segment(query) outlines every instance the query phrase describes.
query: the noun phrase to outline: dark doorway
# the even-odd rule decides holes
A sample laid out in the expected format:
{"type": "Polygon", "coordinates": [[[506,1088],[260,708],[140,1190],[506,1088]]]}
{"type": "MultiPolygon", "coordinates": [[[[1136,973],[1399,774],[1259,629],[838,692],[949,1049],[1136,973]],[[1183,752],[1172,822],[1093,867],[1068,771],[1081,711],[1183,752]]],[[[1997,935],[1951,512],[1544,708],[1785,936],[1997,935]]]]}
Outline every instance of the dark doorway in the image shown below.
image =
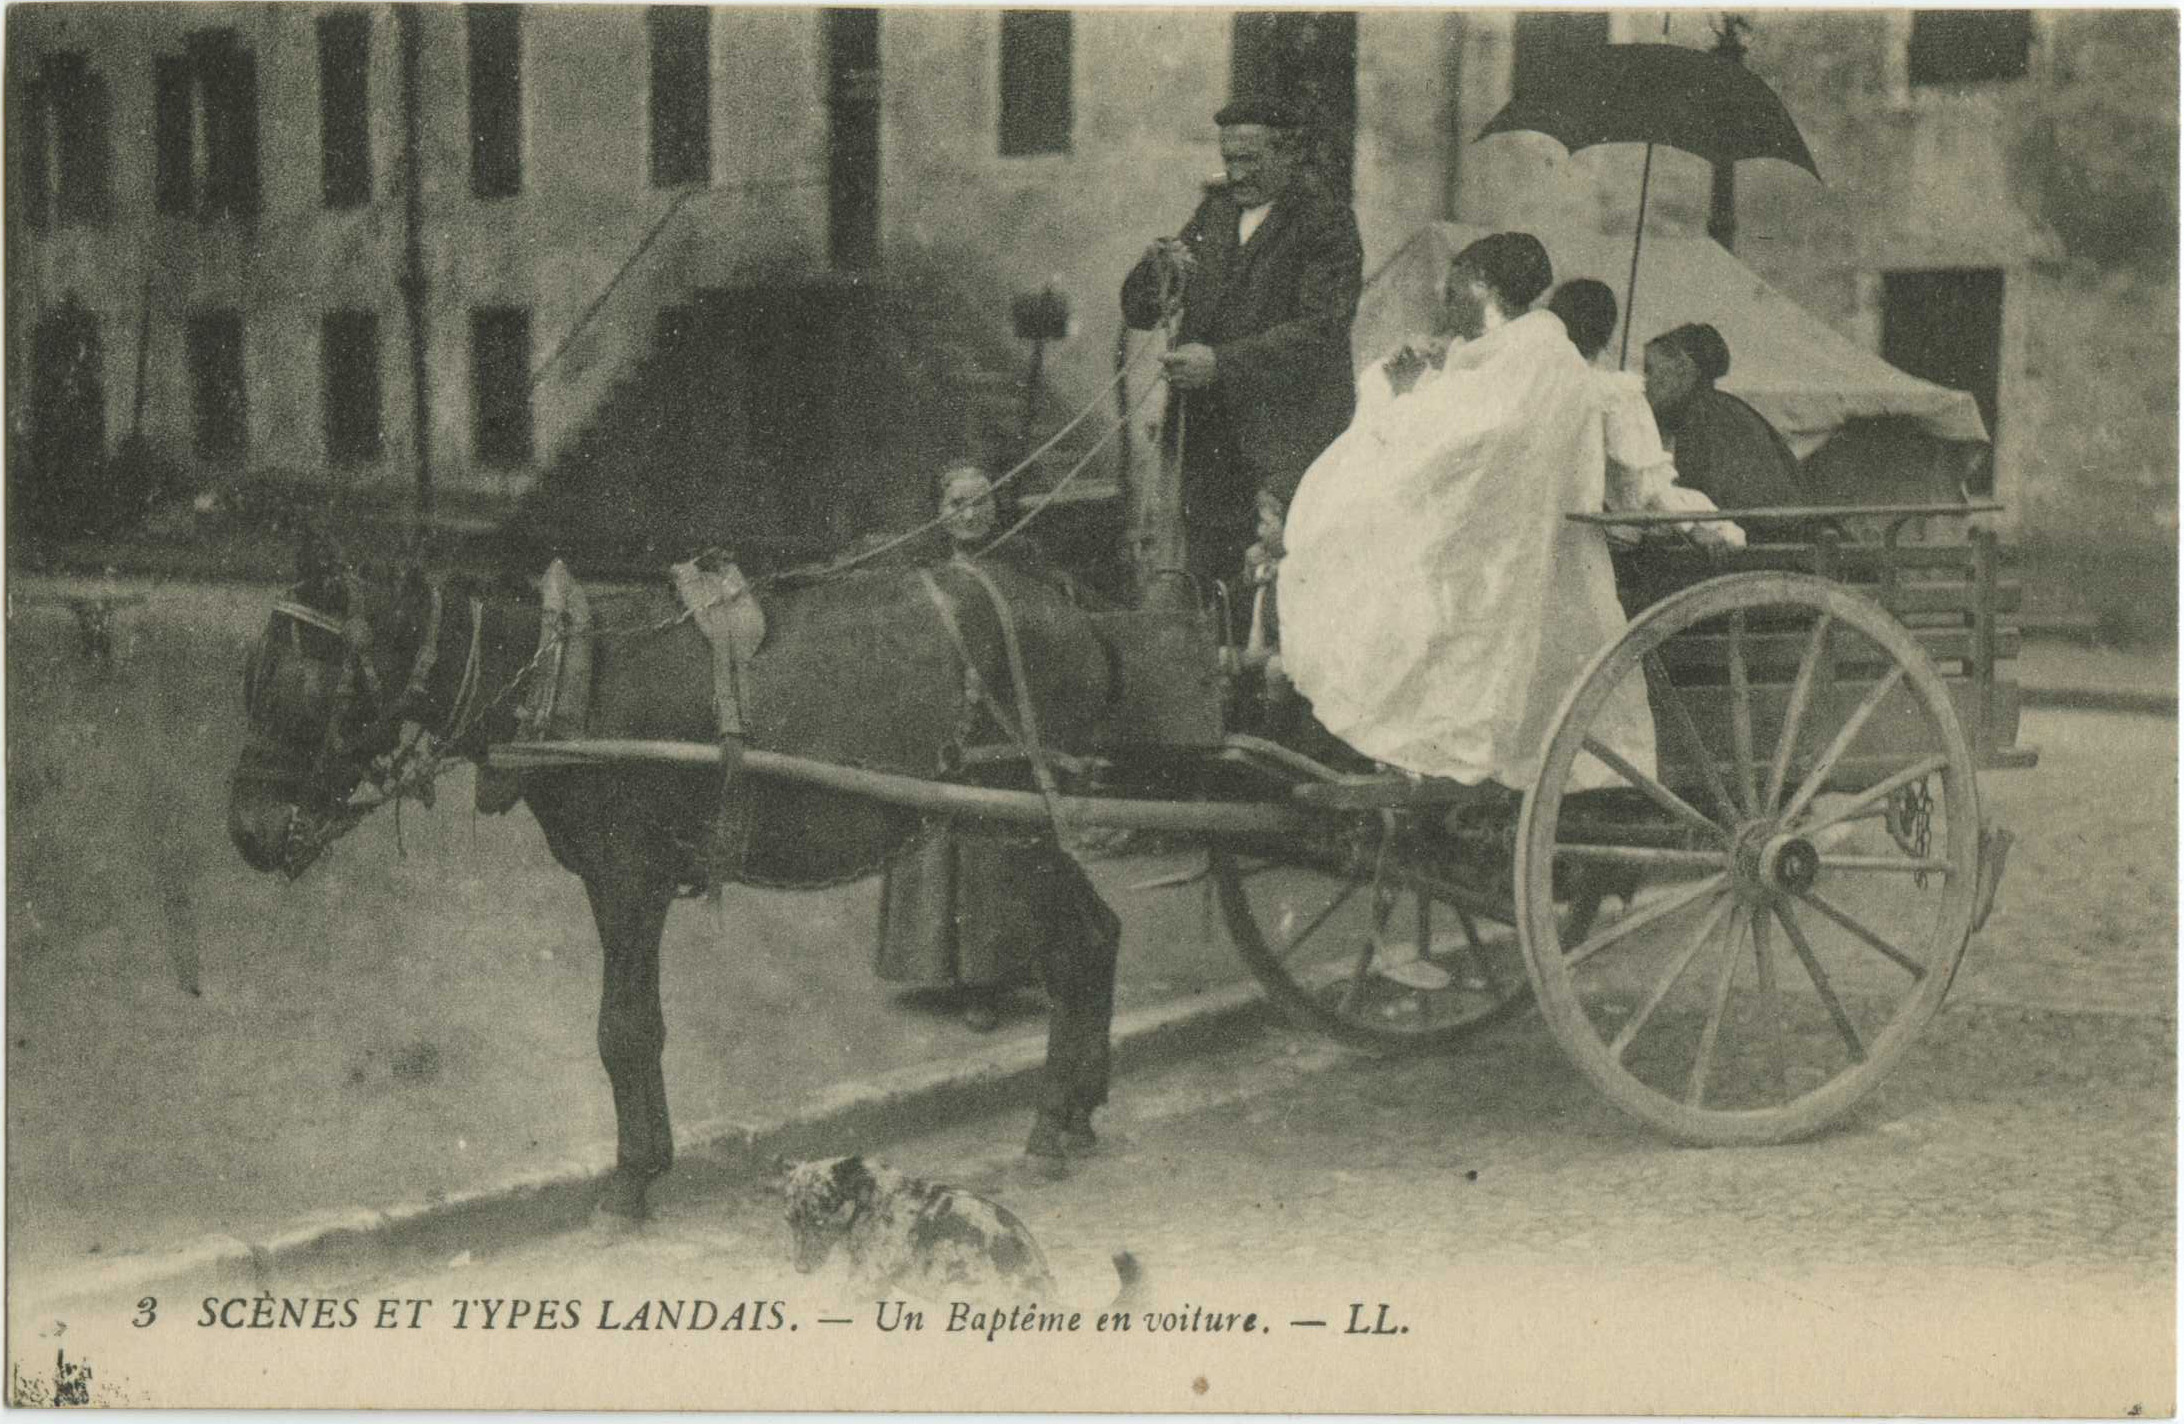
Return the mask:
{"type": "Polygon", "coordinates": [[[868,8],[824,10],[828,73],[829,262],[838,269],[862,269],[875,264],[879,246],[880,150],[880,11],[868,8]]]}
{"type": "MultiPolygon", "coordinates": [[[[1889,363],[1913,375],[1974,395],[1992,441],[1998,439],[1998,393],[2005,275],[1998,269],[1938,269],[1885,274],[1881,353],[1889,363]]],[[[1992,461],[1988,461],[1974,478],[1974,494],[1992,493],[1992,461]]]]}
{"type": "Polygon", "coordinates": [[[1347,205],[1352,196],[1357,112],[1357,15],[1353,12],[1241,12],[1232,19],[1231,94],[1285,97],[1306,115],[1312,163],[1331,195],[1347,205]]]}

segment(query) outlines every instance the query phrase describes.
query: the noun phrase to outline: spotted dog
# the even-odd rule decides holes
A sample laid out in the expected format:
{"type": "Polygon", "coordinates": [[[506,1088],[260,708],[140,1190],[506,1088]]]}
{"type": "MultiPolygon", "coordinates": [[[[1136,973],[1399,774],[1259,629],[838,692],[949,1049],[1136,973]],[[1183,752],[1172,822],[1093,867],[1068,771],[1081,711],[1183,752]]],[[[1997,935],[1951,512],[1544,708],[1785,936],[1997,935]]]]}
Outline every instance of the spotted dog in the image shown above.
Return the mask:
{"type": "MultiPolygon", "coordinates": [[[[793,1239],[793,1262],[799,1273],[813,1273],[839,1250],[861,1285],[933,1301],[964,1297],[971,1289],[994,1288],[1032,1299],[1053,1299],[1057,1288],[1044,1254],[1024,1223],[1004,1206],[961,1188],[916,1178],[876,1161],[849,1156],[817,1161],[777,1163],[793,1239]]],[[[1124,1251],[1114,1259],[1128,1295],[1142,1274],[1134,1258],[1124,1251]]]]}

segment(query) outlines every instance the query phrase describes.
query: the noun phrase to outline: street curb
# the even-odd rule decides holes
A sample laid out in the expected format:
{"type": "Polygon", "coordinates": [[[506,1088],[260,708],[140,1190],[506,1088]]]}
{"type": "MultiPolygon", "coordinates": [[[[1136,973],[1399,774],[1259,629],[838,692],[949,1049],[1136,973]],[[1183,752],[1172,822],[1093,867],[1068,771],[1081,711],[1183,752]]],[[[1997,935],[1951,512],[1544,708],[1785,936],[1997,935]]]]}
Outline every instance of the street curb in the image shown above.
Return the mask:
{"type": "MultiPolygon", "coordinates": [[[[566,1160],[475,1189],[379,1209],[355,1208],[312,1214],[256,1242],[216,1233],[168,1250],[113,1258],[99,1265],[11,1283],[25,1308],[65,1318],[67,1307],[109,1309],[179,1287],[223,1295],[278,1294],[285,1285],[332,1277],[350,1281],[410,1264],[443,1264],[463,1252],[483,1252],[582,1225],[591,1218],[600,1180],[613,1168],[613,1145],[603,1143],[566,1160]]],[[[830,1085],[785,1114],[751,1121],[716,1119],[677,1134],[675,1168],[657,1189],[676,1198],[748,1183],[776,1158],[853,1150],[1015,1104],[1026,1104],[1045,1056],[1044,1035],[1012,1039],[981,1053],[830,1085]]],[[[1256,983],[1246,981],[1118,1015],[1113,1027],[1113,1065],[1118,1073],[1175,1061],[1255,1034],[1277,1017],[1256,983]]]]}
{"type": "Polygon", "coordinates": [[[2020,705],[2031,707],[2114,712],[2173,717],[2177,716],[2178,696],[2174,690],[2107,687],[2036,686],[2020,685],[2020,705]]]}

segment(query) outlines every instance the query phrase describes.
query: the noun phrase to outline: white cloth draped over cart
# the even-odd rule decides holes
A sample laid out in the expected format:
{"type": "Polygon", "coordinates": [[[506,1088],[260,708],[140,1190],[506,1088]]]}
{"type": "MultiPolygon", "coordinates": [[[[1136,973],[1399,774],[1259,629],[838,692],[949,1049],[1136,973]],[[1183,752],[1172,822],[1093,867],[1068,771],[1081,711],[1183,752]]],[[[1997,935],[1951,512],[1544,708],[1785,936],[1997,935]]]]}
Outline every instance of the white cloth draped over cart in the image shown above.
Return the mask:
{"type": "MultiPolygon", "coordinates": [[[[1556,316],[1530,313],[1451,350],[1443,367],[1396,396],[1380,366],[1363,373],[1357,418],[1306,474],[1288,512],[1280,577],[1283,666],[1328,730],[1376,761],[1473,785],[1489,777],[1518,790],[1534,782],[1553,716],[1587,661],[1625,629],[1603,531],[1562,517],[1603,508],[1607,462],[1599,390],[1556,316]]],[[[1650,776],[1655,771],[1653,728],[1642,677],[1629,677],[1593,725],[1592,735],[1650,776]]],[[[1596,758],[1579,757],[1568,790],[1622,784],[1596,758]]]]}

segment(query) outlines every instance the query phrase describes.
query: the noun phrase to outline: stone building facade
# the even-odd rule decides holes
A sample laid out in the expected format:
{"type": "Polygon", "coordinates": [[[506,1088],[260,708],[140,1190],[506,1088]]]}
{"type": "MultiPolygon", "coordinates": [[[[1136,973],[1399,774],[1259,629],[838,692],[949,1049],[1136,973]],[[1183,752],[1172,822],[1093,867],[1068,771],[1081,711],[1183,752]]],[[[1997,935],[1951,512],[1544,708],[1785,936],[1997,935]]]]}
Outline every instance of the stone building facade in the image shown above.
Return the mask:
{"type": "MultiPolygon", "coordinates": [[[[1627,232],[1636,206],[1636,149],[1563,150],[1536,136],[1472,141],[1521,70],[1580,44],[1661,39],[1662,12],[973,10],[822,11],[741,7],[124,4],[18,5],[7,31],[7,388],[14,446],[32,440],[39,408],[93,411],[106,449],[135,431],[211,485],[250,471],[304,484],[507,509],[550,468],[597,429],[684,313],[725,313],[742,346],[683,393],[720,468],[825,419],[834,463],[854,468],[878,368],[844,352],[879,345],[868,326],[808,327],[776,294],[944,289],[940,404],[1004,396],[1029,349],[1011,337],[1011,299],[1050,286],[1068,301],[1070,333],[1041,352],[1049,415],[1086,403],[1113,379],[1118,279],[1149,238],[1177,228],[1218,164],[1211,115],[1236,82],[1300,87],[1324,121],[1320,152],[1360,213],[1370,271],[1422,223],[1444,216],[1511,227],[1550,219],[1627,232]],[[79,353],[74,382],[49,374],[67,351],[79,353]]],[[[1827,180],[1760,162],[1738,170],[1737,251],[1770,281],[1862,343],[1977,393],[1997,419],[1996,489],[2034,530],[2100,516],[2131,537],[2174,540],[2176,442],[2176,17],[2168,12],[1761,12],[1751,15],[1748,63],[1784,96],[1827,180]]],[[[830,538],[896,519],[924,499],[923,475],[872,467],[755,478],[840,481],[817,521],[830,538]]],[[[1649,231],[1703,231],[1712,174],[1701,161],[1671,151],[1656,157],[1649,231]]],[[[1670,42],[1708,46],[1714,12],[1677,11],[1670,42]]]]}

